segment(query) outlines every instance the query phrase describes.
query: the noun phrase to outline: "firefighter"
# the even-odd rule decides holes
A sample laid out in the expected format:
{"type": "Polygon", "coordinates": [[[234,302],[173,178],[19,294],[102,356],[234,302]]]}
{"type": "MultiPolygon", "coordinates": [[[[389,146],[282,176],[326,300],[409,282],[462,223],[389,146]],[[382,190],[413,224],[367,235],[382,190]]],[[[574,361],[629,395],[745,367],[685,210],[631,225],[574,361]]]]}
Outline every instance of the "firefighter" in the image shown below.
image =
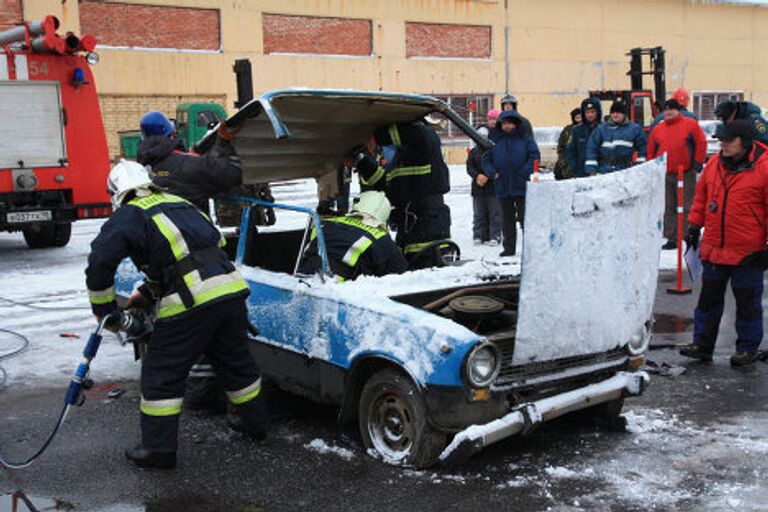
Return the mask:
{"type": "Polygon", "coordinates": [[[732,366],[745,366],[754,363],[763,337],[763,302],[764,272],[768,264],[768,232],[765,227],[768,214],[768,151],[765,146],[753,142],[754,132],[753,124],[746,120],[736,120],[723,127],[718,136],[721,142],[721,152],[709,159],[697,184],[695,196],[688,220],[691,226],[685,239],[689,247],[699,247],[703,266],[703,279],[701,293],[694,314],[693,342],[680,350],[681,355],[711,362],[724,308],[726,286],[730,279],[736,306],[735,326],[737,335],[736,351],[729,360],[732,366]]]}
{"type": "Polygon", "coordinates": [[[175,137],[175,126],[162,112],[152,111],[145,114],[141,120],[141,133],[142,139],[138,147],[137,162],[150,167],[153,182],[193,203],[202,211],[207,212],[209,208],[208,201],[211,196],[226,193],[242,183],[242,172],[240,160],[230,142],[236,134],[237,130],[229,129],[224,122],[220,123],[216,141],[210,151],[203,156],[185,152],[183,142],[175,137]]]}
{"type": "Polygon", "coordinates": [[[717,105],[714,113],[724,124],[728,124],[733,121],[740,119],[748,121],[752,125],[754,132],[754,139],[763,144],[768,144],[768,122],[764,118],[760,107],[754,103],[743,101],[725,100],[717,105]]]}
{"type": "Polygon", "coordinates": [[[154,326],[142,364],[141,389],[141,444],[126,450],[125,455],[130,462],[141,467],[166,469],[175,468],[178,424],[185,388],[185,380],[191,368],[201,355],[207,354],[224,381],[227,395],[243,419],[245,431],[258,439],[265,436],[266,414],[260,394],[261,378],[247,346],[248,321],[245,300],[249,292],[248,286],[220,248],[223,240],[218,230],[194,205],[179,197],[163,192],[152,183],[146,169],[138,163],[122,161],[110,172],[107,185],[115,210],[92,243],[86,271],[86,280],[93,312],[100,319],[116,309],[114,281],[115,271],[123,258],[129,257],[147,276],[157,310],[154,326]]]}
{"type": "Polygon", "coordinates": [[[449,171],[442,154],[439,136],[424,120],[419,120],[408,123],[396,123],[378,128],[374,135],[377,145],[382,146],[386,155],[386,146],[393,146],[395,150],[393,157],[387,161],[385,172],[376,177],[377,184],[386,181],[386,194],[393,207],[391,222],[397,229],[396,241],[408,261],[416,259],[422,262],[434,261],[422,257],[421,252],[429,246],[437,245],[439,254],[456,244],[442,245],[438,242],[449,241],[451,221],[449,208],[444,202],[443,195],[450,190],[449,171]]]}
{"type": "MultiPolygon", "coordinates": [[[[361,194],[348,215],[323,219],[322,226],[331,271],[342,280],[351,280],[361,275],[370,275],[381,276],[394,273],[404,273],[408,268],[408,263],[388,232],[387,227],[391,206],[385,194],[377,191],[368,191],[361,194]]],[[[313,229],[311,242],[307,247],[300,270],[308,275],[321,269],[321,262],[317,247],[316,233],[313,229]]]]}
{"type": "Polygon", "coordinates": [[[607,122],[599,124],[588,139],[585,166],[586,175],[605,174],[628,168],[633,165],[633,156],[637,154],[637,163],[642,163],[646,161],[647,139],[641,127],[637,124],[628,120],[626,103],[617,100],[610,107],[610,118],[607,122]]]}
{"type": "Polygon", "coordinates": [[[567,158],[569,167],[573,177],[580,178],[588,176],[585,169],[587,157],[587,144],[590,136],[601,122],[602,114],[600,101],[596,98],[588,98],[582,102],[581,106],[582,116],[582,123],[573,128],[571,140],[567,147],[567,158]]]}

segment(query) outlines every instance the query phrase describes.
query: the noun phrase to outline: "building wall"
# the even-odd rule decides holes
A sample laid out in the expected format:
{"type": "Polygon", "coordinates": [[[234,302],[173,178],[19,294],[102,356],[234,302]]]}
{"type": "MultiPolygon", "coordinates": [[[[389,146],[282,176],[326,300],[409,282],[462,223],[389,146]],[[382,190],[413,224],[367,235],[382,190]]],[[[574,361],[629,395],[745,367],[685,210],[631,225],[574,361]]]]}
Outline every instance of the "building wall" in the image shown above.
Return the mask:
{"type": "MultiPolygon", "coordinates": [[[[100,39],[101,63],[94,68],[99,89],[104,95],[153,97],[188,96],[226,97],[226,106],[231,112],[236,93],[232,64],[236,58],[252,59],[255,93],[293,86],[350,88],[436,94],[493,94],[498,99],[508,87],[518,98],[521,110],[537,127],[568,123],[568,112],[592,89],[629,87],[627,51],[633,47],[662,45],[667,51],[667,91],[683,85],[691,90],[743,91],[745,98],[768,106],[768,40],[768,8],[702,0],[507,0],[480,0],[249,0],[227,1],[201,0],[144,0],[98,1],[23,0],[25,18],[34,19],[49,13],[62,17],[64,30],[92,30],[100,39]],[[505,77],[505,28],[509,34],[509,81],[505,77]],[[170,45],[178,50],[158,50],[170,45]]],[[[0,0],[3,10],[14,1],[0,0]]]]}
{"type": "Polygon", "coordinates": [[[0,0],[0,31],[12,28],[22,20],[22,11],[21,0],[0,0]]]}

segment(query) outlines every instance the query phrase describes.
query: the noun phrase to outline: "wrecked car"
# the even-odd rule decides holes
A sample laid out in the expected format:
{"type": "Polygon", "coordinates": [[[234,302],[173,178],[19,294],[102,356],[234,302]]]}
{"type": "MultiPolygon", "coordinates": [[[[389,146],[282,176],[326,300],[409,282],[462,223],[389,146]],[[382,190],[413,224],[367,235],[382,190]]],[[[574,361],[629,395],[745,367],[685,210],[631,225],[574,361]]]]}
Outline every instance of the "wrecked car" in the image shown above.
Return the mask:
{"type": "MultiPolygon", "coordinates": [[[[283,389],[338,408],[340,423],[356,425],[366,448],[387,462],[418,467],[460,461],[488,445],[515,434],[526,434],[542,423],[582,408],[617,422],[625,397],[642,394],[648,377],[638,369],[648,346],[660,248],[665,163],[653,161],[622,172],[583,180],[545,181],[529,184],[522,262],[457,261],[443,266],[381,277],[362,276],[353,281],[337,282],[329,271],[319,218],[313,209],[269,203],[278,213],[277,227],[248,231],[250,208],[266,204],[250,198],[237,198],[246,203],[235,261],[250,287],[249,316],[260,333],[253,338],[252,351],[264,375],[283,389]],[[324,271],[312,276],[298,274],[299,263],[311,226],[315,226],[324,271]],[[304,224],[280,230],[281,209],[307,216],[304,224]]],[[[268,93],[246,105],[226,122],[241,129],[233,144],[242,160],[245,183],[276,182],[322,176],[334,171],[350,149],[365,143],[377,126],[416,120],[438,111],[480,145],[491,145],[442,101],[426,96],[353,91],[287,90],[268,93]]]]}

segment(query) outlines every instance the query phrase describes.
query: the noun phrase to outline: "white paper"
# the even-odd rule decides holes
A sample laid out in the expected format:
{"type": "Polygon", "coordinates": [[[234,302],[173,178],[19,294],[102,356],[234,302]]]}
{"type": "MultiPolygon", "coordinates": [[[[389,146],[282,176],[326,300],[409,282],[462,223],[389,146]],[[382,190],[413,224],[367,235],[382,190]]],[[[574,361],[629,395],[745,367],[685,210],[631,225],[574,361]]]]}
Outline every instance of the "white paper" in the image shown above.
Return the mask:
{"type": "Polygon", "coordinates": [[[700,250],[698,247],[694,248],[688,246],[684,254],[684,261],[689,273],[689,275],[692,281],[696,281],[700,277],[703,272],[703,267],[700,255],[700,250]]]}

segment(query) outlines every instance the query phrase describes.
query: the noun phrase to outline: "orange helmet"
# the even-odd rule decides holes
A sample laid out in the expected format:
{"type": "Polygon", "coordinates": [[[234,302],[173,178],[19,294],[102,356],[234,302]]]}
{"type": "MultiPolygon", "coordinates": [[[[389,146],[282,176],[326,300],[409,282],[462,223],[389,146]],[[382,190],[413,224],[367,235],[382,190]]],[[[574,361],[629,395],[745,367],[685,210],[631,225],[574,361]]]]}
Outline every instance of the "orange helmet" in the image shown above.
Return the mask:
{"type": "Polygon", "coordinates": [[[690,97],[688,91],[683,88],[679,88],[673,92],[671,97],[679,103],[681,107],[686,108],[688,107],[690,97]]]}

